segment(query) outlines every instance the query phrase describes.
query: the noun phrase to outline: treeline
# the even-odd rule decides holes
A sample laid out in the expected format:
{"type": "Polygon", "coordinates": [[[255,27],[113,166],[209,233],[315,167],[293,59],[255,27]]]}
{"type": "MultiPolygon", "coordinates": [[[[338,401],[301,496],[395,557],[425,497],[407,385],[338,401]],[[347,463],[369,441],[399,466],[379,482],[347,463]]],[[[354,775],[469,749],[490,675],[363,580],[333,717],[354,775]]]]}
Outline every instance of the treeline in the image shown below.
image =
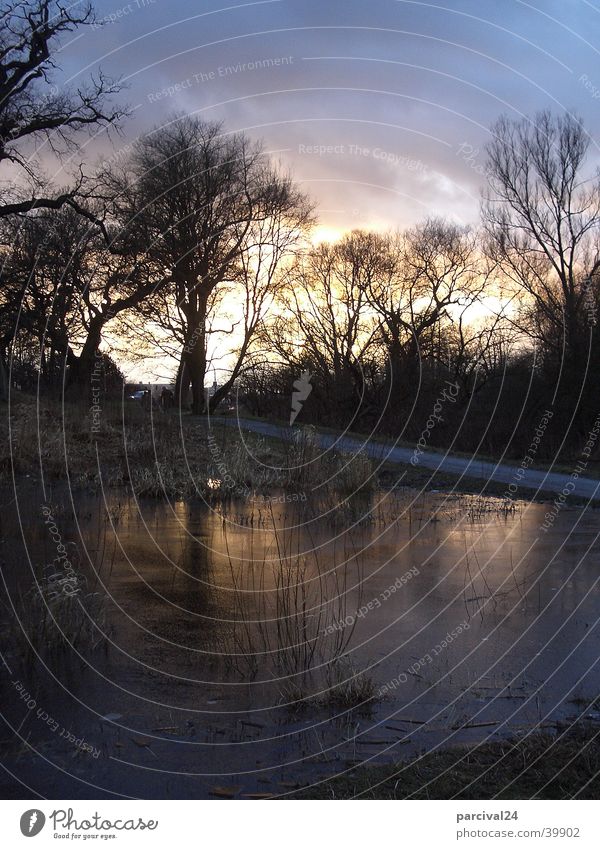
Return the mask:
{"type": "Polygon", "coordinates": [[[100,366],[107,386],[120,383],[119,348],[130,356],[173,358],[177,399],[198,414],[212,412],[233,395],[247,412],[289,420],[292,398],[302,396],[298,421],[417,439],[436,410],[431,445],[515,456],[525,451],[545,409],[554,412],[538,453],[539,459],[576,453],[600,412],[596,378],[599,356],[595,327],[600,294],[599,268],[600,182],[589,170],[589,138],[577,117],[544,113],[517,122],[504,117],[492,127],[487,153],[487,187],[479,227],[468,229],[434,217],[409,230],[384,234],[354,230],[335,244],[311,245],[310,236],[316,217],[312,203],[284,170],[247,136],[193,117],[177,115],[89,172],[81,167],[71,186],[51,191],[30,146],[72,156],[84,129],[118,126],[126,113],[108,105],[120,86],[102,75],[72,93],[51,88],[53,62],[63,34],[95,22],[91,7],[75,13],[47,0],[30,0],[0,7],[5,25],[0,63],[0,163],[13,176],[0,198],[0,392],[6,396],[9,380],[25,389],[84,398],[100,366]],[[214,348],[227,364],[215,393],[206,393],[214,348]]]}
{"type": "MultiPolygon", "coordinates": [[[[598,187],[580,183],[576,173],[558,164],[569,159],[565,143],[572,144],[573,123],[539,115],[537,122],[547,122],[546,157],[540,155],[557,181],[544,187],[532,167],[522,191],[530,207],[518,207],[514,193],[510,205],[496,198],[484,206],[482,226],[477,232],[434,219],[401,234],[387,235],[354,231],[336,243],[311,248],[295,260],[279,293],[277,310],[262,325],[257,355],[239,379],[238,398],[252,415],[289,418],[291,398],[299,394],[301,405],[298,421],[418,441],[426,428],[428,445],[500,456],[523,457],[547,411],[551,412],[542,442],[535,445],[536,459],[576,456],[600,414],[598,379],[600,348],[595,327],[600,298],[597,245],[598,187]],[[550,197],[563,199],[564,208],[549,203],[550,197]]],[[[521,168],[525,170],[530,149],[523,144],[521,168]]],[[[531,125],[520,126],[525,141],[531,125]]],[[[513,162],[518,149],[511,143],[513,162]]]]}

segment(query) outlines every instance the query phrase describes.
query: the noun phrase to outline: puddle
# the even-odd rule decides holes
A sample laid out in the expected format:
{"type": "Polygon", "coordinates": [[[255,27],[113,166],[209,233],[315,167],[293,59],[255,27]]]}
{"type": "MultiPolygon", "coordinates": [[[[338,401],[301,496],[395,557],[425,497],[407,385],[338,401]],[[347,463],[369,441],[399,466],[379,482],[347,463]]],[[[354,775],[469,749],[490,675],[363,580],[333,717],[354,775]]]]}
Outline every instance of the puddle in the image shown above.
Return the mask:
{"type": "Polygon", "coordinates": [[[19,494],[19,515],[37,517],[23,526],[26,548],[20,541],[16,505],[3,507],[3,582],[38,655],[30,651],[13,618],[5,640],[3,673],[5,796],[24,797],[23,785],[48,798],[110,797],[179,798],[280,796],[356,765],[402,759],[431,748],[504,736],[594,713],[593,701],[599,694],[597,637],[600,512],[564,508],[549,531],[542,530],[547,505],[519,502],[513,510],[496,498],[401,491],[361,496],[341,505],[277,498],[193,504],[137,501],[123,494],[85,495],[72,502],[67,490],[56,489],[47,505],[53,528],[33,495],[19,494]],[[70,621],[75,649],[64,650],[30,592],[34,581],[58,572],[68,578],[68,564],[85,579],[77,594],[96,622],[80,612],[70,621]]]}

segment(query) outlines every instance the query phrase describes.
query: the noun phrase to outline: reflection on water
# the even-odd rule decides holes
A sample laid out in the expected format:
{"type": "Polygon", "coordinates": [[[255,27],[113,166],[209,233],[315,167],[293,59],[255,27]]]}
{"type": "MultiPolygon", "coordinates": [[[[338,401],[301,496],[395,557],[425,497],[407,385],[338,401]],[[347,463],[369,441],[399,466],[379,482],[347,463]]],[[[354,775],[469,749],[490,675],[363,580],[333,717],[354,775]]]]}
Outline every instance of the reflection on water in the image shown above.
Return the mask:
{"type": "MultiPolygon", "coordinates": [[[[7,715],[24,740],[47,753],[42,770],[39,757],[27,752],[18,757],[20,775],[36,781],[42,795],[95,796],[105,792],[138,796],[203,796],[225,779],[246,792],[284,793],[289,783],[312,781],[360,762],[399,759],[426,748],[526,730],[574,715],[598,695],[597,648],[597,512],[564,509],[549,533],[541,530],[546,506],[521,502],[516,508],[495,499],[407,491],[361,495],[340,504],[280,499],[168,505],[116,496],[81,497],[74,508],[66,491],[53,497],[53,516],[70,557],[85,574],[87,590],[106,598],[95,651],[82,640],[79,657],[39,647],[40,659],[24,658],[19,641],[8,642],[7,715]],[[12,682],[18,679],[35,694],[35,701],[101,750],[94,761],[55,735],[19,699],[12,682]]],[[[16,543],[7,548],[4,577],[18,611],[41,568],[55,557],[55,544],[42,520],[24,528],[27,552],[16,543]]],[[[22,511],[35,516],[40,510],[23,502],[22,511]]]]}

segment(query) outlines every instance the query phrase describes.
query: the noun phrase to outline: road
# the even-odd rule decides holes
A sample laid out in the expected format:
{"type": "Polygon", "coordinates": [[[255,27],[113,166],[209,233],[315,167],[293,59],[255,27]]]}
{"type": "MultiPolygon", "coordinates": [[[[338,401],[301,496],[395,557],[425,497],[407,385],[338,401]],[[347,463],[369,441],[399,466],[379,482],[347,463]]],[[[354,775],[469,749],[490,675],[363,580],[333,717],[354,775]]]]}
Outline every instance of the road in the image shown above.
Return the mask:
{"type": "MultiPolygon", "coordinates": [[[[557,495],[565,490],[567,495],[587,499],[600,499],[600,480],[559,473],[516,466],[428,451],[424,451],[416,457],[416,466],[460,476],[506,484],[508,493],[508,486],[512,483],[511,494],[514,498],[522,488],[557,495]]],[[[334,447],[339,452],[351,454],[362,452],[375,460],[395,463],[410,464],[415,455],[414,449],[395,445],[391,442],[374,441],[320,432],[316,430],[315,437],[320,447],[324,449],[334,447]]],[[[298,429],[256,420],[218,417],[211,420],[227,425],[290,441],[298,429]]]]}

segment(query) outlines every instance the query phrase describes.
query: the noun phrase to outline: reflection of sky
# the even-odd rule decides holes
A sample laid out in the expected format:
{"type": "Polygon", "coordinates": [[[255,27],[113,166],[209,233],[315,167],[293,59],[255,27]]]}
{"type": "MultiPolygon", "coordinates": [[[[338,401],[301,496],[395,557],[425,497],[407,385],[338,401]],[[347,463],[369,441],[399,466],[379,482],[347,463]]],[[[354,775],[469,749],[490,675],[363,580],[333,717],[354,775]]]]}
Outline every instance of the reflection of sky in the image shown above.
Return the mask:
{"type": "MultiPolygon", "coordinates": [[[[98,68],[126,80],[129,88],[122,96],[135,110],[117,147],[181,110],[224,121],[227,127],[261,137],[318,202],[322,224],[333,231],[354,226],[394,226],[412,223],[434,212],[463,221],[476,219],[483,158],[488,127],[502,111],[515,116],[545,107],[573,108],[582,114],[592,135],[597,134],[600,85],[598,55],[600,12],[585,0],[502,0],[440,0],[440,4],[400,0],[268,0],[227,5],[208,0],[197,5],[183,0],[97,0],[98,18],[113,16],[113,23],[81,32],[64,50],[63,71],[74,79],[98,68]]],[[[89,162],[107,146],[98,140],[85,153],[89,162]]]]}

